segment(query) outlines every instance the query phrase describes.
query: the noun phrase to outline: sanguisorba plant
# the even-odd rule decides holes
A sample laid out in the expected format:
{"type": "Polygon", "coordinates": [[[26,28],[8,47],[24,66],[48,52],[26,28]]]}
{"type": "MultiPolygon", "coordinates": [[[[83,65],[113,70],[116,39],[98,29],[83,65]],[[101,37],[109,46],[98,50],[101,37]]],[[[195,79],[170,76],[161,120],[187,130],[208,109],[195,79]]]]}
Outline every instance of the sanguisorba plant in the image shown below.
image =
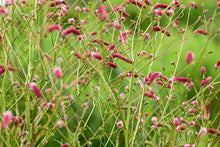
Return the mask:
{"type": "Polygon", "coordinates": [[[219,13],[220,1],[210,1],[214,9],[209,12],[203,2],[184,0],[165,1],[135,0],[114,1],[110,0],[97,1],[73,0],[6,0],[0,8],[0,119],[1,126],[0,131],[0,146],[60,146],[64,147],[71,146],[180,146],[188,147],[219,146],[220,127],[219,120],[219,97],[220,58],[218,49],[208,47],[218,35],[219,23],[219,13]],[[211,61],[206,59],[211,57],[211,61]]]}

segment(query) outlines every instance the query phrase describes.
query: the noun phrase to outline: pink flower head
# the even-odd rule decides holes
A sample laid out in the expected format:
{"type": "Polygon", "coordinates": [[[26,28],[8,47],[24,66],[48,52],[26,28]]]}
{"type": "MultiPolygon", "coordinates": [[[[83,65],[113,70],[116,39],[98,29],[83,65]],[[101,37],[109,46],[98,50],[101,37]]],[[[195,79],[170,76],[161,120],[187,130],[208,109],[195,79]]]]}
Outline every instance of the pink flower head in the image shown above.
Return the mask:
{"type": "Polygon", "coordinates": [[[155,72],[155,73],[149,76],[149,80],[147,84],[150,85],[154,80],[162,75],[161,72],[155,72]]]}
{"type": "Polygon", "coordinates": [[[194,101],[191,103],[195,106],[198,106],[198,101],[194,101]]]}
{"type": "Polygon", "coordinates": [[[178,118],[174,118],[173,121],[176,127],[180,125],[178,118]]]}
{"type": "Polygon", "coordinates": [[[29,86],[31,89],[40,100],[42,97],[41,91],[40,90],[37,86],[36,83],[32,82],[29,84],[29,86]]]}
{"type": "Polygon", "coordinates": [[[99,7],[99,14],[100,14],[98,19],[105,20],[107,19],[108,15],[106,6],[103,4],[102,3],[99,7]]]}
{"type": "Polygon", "coordinates": [[[158,121],[157,117],[152,117],[151,120],[153,122],[157,122],[158,121]]]}
{"type": "Polygon", "coordinates": [[[187,52],[186,59],[186,63],[189,64],[193,61],[194,55],[194,53],[192,52],[187,52]]]}
{"type": "Polygon", "coordinates": [[[202,80],[201,84],[201,88],[207,84],[211,79],[211,76],[207,77],[206,79],[202,80]]]}
{"type": "Polygon", "coordinates": [[[121,121],[117,122],[117,127],[121,128],[122,126],[123,128],[123,123],[124,122],[121,121]]]}
{"type": "Polygon", "coordinates": [[[30,147],[31,145],[30,141],[29,143],[28,141],[26,144],[27,147],[30,147]]]}
{"type": "Polygon", "coordinates": [[[74,24],[75,23],[75,19],[73,18],[69,18],[68,21],[70,24],[74,24]]]}
{"type": "Polygon", "coordinates": [[[115,49],[115,45],[114,44],[110,45],[107,49],[109,51],[111,51],[115,49]]]}
{"type": "Polygon", "coordinates": [[[68,28],[70,29],[63,30],[62,35],[60,36],[65,37],[66,37],[70,35],[71,34],[80,35],[80,31],[74,28],[68,28]]]}
{"type": "Polygon", "coordinates": [[[220,69],[220,60],[216,62],[218,63],[215,64],[215,66],[216,71],[219,67],[220,69]]]}
{"type": "Polygon", "coordinates": [[[196,112],[196,110],[194,109],[189,109],[187,113],[190,114],[192,114],[196,112]]]}
{"type": "Polygon", "coordinates": [[[165,29],[159,26],[156,26],[151,29],[156,32],[159,31],[160,31],[169,37],[171,36],[170,32],[169,32],[165,29]]]}
{"type": "Polygon", "coordinates": [[[151,1],[149,0],[145,0],[145,2],[147,5],[151,5],[151,1]]]}
{"type": "Polygon", "coordinates": [[[0,13],[4,15],[7,15],[8,13],[8,9],[4,7],[3,6],[0,10],[0,13]]]}
{"type": "Polygon", "coordinates": [[[70,146],[66,143],[65,143],[60,147],[67,147],[70,146]]]}
{"type": "Polygon", "coordinates": [[[197,30],[196,29],[195,34],[199,34],[208,35],[208,32],[203,30],[197,30]]]}
{"type": "Polygon", "coordinates": [[[175,22],[174,20],[173,27],[178,27],[179,25],[179,21],[177,19],[175,22]]]}
{"type": "Polygon", "coordinates": [[[81,35],[77,37],[77,40],[80,42],[84,41],[83,40],[83,36],[81,35]]]}
{"type": "Polygon", "coordinates": [[[56,30],[56,31],[60,32],[62,28],[60,25],[55,24],[53,25],[48,28],[48,32],[51,32],[56,30]]]}
{"type": "Polygon", "coordinates": [[[55,67],[54,69],[54,73],[55,75],[58,79],[62,78],[63,74],[61,68],[59,67],[55,67]]]}
{"type": "Polygon", "coordinates": [[[183,131],[187,128],[186,127],[181,125],[178,125],[176,128],[177,130],[182,132],[183,131]]]}
{"type": "Polygon", "coordinates": [[[108,66],[113,68],[117,68],[117,65],[111,62],[107,62],[107,64],[108,66]]]}
{"type": "Polygon", "coordinates": [[[199,137],[203,135],[207,134],[207,128],[201,127],[201,128],[198,135],[199,137]]]}
{"type": "Polygon", "coordinates": [[[1,126],[2,130],[6,129],[9,125],[12,120],[13,120],[13,116],[11,111],[7,111],[3,113],[3,123],[2,121],[1,126]]]}
{"type": "Polygon", "coordinates": [[[195,9],[199,8],[197,7],[199,6],[195,4],[197,3],[191,2],[190,3],[190,7],[194,8],[195,9]]]}
{"type": "Polygon", "coordinates": [[[93,58],[98,60],[102,60],[102,56],[98,53],[94,52],[91,52],[91,57],[93,57],[93,58]]]}
{"type": "Polygon", "coordinates": [[[201,73],[204,74],[206,73],[206,69],[203,65],[201,68],[201,73]]]}
{"type": "Polygon", "coordinates": [[[180,5],[179,0],[174,0],[173,3],[173,5],[179,7],[180,5]]]}
{"type": "Polygon", "coordinates": [[[5,68],[3,66],[0,70],[0,76],[2,76],[4,74],[5,70],[5,68]]]}
{"type": "Polygon", "coordinates": [[[118,58],[126,62],[131,64],[133,62],[128,58],[126,58],[126,57],[119,54],[113,54],[109,57],[112,58],[118,58]]]}
{"type": "Polygon", "coordinates": [[[191,121],[190,124],[192,126],[197,126],[197,123],[193,121],[191,121]]]}
{"type": "Polygon", "coordinates": [[[191,81],[191,79],[184,77],[174,77],[171,82],[173,81],[174,83],[178,82],[182,82],[184,84],[192,82],[191,81]]]}
{"type": "Polygon", "coordinates": [[[172,9],[173,7],[166,4],[156,4],[154,7],[154,9],[162,8],[167,9],[172,9]]]}
{"type": "Polygon", "coordinates": [[[58,120],[56,124],[56,126],[60,128],[63,127],[64,123],[62,120],[58,120]]]}

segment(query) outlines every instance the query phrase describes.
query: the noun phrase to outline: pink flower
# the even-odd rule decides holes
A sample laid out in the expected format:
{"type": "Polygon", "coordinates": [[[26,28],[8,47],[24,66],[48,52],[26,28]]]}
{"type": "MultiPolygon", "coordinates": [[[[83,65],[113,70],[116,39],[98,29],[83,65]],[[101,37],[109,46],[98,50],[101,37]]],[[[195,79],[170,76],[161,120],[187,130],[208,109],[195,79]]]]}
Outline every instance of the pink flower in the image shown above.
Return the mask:
{"type": "Polygon", "coordinates": [[[159,26],[156,26],[151,29],[156,32],[159,31],[160,31],[169,37],[171,36],[170,32],[169,32],[165,29],[159,26]]]}
{"type": "Polygon", "coordinates": [[[197,6],[194,2],[190,2],[190,7],[195,8],[193,9],[197,9],[198,8],[198,4],[197,6]]]}
{"type": "Polygon", "coordinates": [[[197,30],[196,29],[195,34],[199,34],[208,35],[208,32],[203,30],[197,30]]]}
{"type": "Polygon", "coordinates": [[[105,20],[107,19],[108,15],[106,7],[104,4],[101,4],[99,7],[99,14],[100,14],[98,19],[105,20]]]}
{"type": "Polygon", "coordinates": [[[211,79],[210,75],[209,77],[205,78],[207,79],[202,80],[201,84],[201,88],[207,84],[211,79]]]}
{"type": "Polygon", "coordinates": [[[179,21],[177,19],[175,22],[174,20],[173,27],[178,27],[179,25],[179,21]]]}
{"type": "Polygon", "coordinates": [[[199,137],[203,135],[207,134],[207,128],[201,127],[201,128],[198,135],[199,137]]]}
{"type": "Polygon", "coordinates": [[[61,77],[62,79],[63,73],[62,75],[62,71],[60,67],[55,67],[54,69],[54,73],[56,77],[60,79],[61,77]]]}
{"type": "Polygon", "coordinates": [[[149,76],[149,80],[147,84],[150,85],[154,80],[162,75],[161,72],[155,72],[155,73],[149,76]]]}
{"type": "Polygon", "coordinates": [[[0,10],[0,13],[4,15],[7,15],[8,13],[8,9],[4,7],[3,6],[0,10]]]}
{"type": "Polygon", "coordinates": [[[192,52],[187,52],[186,59],[186,63],[189,64],[193,61],[194,55],[194,53],[192,52]]]}
{"type": "Polygon", "coordinates": [[[102,60],[102,56],[100,54],[93,52],[91,53],[91,57],[93,57],[93,58],[98,60],[102,60]]]}
{"type": "Polygon", "coordinates": [[[206,69],[203,65],[201,68],[201,73],[204,74],[206,73],[206,69]]]}
{"type": "Polygon", "coordinates": [[[113,54],[109,57],[112,58],[118,58],[125,61],[126,62],[131,64],[133,62],[128,58],[126,58],[126,57],[119,54],[113,54]]]}
{"type": "Polygon", "coordinates": [[[188,114],[192,114],[196,112],[196,110],[194,109],[189,109],[188,112],[188,114]]]}
{"type": "Polygon", "coordinates": [[[29,84],[29,86],[31,89],[40,100],[42,97],[41,91],[40,90],[37,86],[36,83],[32,82],[29,84]]]}
{"type": "Polygon", "coordinates": [[[110,45],[107,49],[109,51],[111,51],[115,49],[115,45],[114,44],[110,45]]]}
{"type": "Polygon", "coordinates": [[[56,31],[60,32],[62,28],[60,25],[55,24],[53,25],[48,28],[48,32],[51,32],[56,30],[56,31]]]}
{"type": "Polygon", "coordinates": [[[173,121],[176,127],[180,125],[178,118],[174,118],[173,121]]]}
{"type": "Polygon", "coordinates": [[[182,132],[182,131],[186,129],[186,127],[181,125],[178,125],[176,128],[177,130],[182,132]]]}
{"type": "Polygon", "coordinates": [[[151,120],[153,122],[157,122],[158,121],[157,117],[152,117],[151,120]]]}
{"type": "Polygon", "coordinates": [[[198,106],[198,101],[194,101],[191,103],[195,106],[198,106]]]}
{"type": "Polygon", "coordinates": [[[111,62],[107,62],[107,64],[108,66],[113,68],[117,68],[117,65],[111,62]]]}
{"type": "Polygon", "coordinates": [[[220,69],[220,60],[216,62],[218,63],[215,64],[215,66],[216,71],[219,67],[220,69]]]}
{"type": "Polygon", "coordinates": [[[66,37],[70,35],[71,34],[80,35],[80,31],[74,28],[68,28],[70,29],[63,30],[62,35],[60,36],[65,37],[66,37]]]}
{"type": "Polygon", "coordinates": [[[3,68],[0,69],[0,76],[2,76],[4,74],[5,70],[4,66],[3,68]]]}
{"type": "Polygon", "coordinates": [[[56,124],[56,126],[60,128],[63,127],[64,123],[62,120],[58,120],[56,124]]]}
{"type": "Polygon", "coordinates": [[[124,122],[120,121],[118,123],[117,121],[117,125],[119,128],[123,127],[123,123],[124,122]]]}
{"type": "Polygon", "coordinates": [[[2,130],[6,129],[9,125],[12,120],[13,120],[13,116],[11,111],[7,111],[3,113],[3,121],[1,125],[2,130]]]}

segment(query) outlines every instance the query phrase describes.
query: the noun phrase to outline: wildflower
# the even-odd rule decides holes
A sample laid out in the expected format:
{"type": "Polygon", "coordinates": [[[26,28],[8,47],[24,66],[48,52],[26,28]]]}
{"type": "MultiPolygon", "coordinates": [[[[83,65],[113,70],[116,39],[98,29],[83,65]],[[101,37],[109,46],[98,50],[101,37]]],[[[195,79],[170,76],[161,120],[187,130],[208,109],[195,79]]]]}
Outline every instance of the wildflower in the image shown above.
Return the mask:
{"type": "Polygon", "coordinates": [[[151,120],[153,122],[157,122],[158,121],[157,117],[152,117],[151,120]]]}
{"type": "Polygon", "coordinates": [[[210,75],[209,77],[205,78],[207,79],[202,80],[201,84],[201,88],[207,84],[211,79],[210,75]]]}
{"type": "Polygon", "coordinates": [[[74,24],[75,23],[75,19],[73,18],[69,18],[68,21],[70,24],[74,24]]]}
{"type": "Polygon", "coordinates": [[[80,42],[84,41],[83,40],[83,36],[81,35],[77,37],[77,40],[80,42]]]}
{"type": "Polygon", "coordinates": [[[175,22],[174,20],[173,27],[178,27],[179,25],[179,21],[177,19],[175,22]]]}
{"type": "Polygon", "coordinates": [[[173,121],[176,127],[180,125],[178,118],[174,118],[173,121]]]}
{"type": "Polygon", "coordinates": [[[123,123],[124,122],[120,121],[118,123],[117,121],[117,125],[119,128],[123,127],[123,123]]]}
{"type": "Polygon", "coordinates": [[[220,69],[220,60],[216,62],[218,63],[215,64],[215,66],[216,71],[219,67],[220,69]]]}
{"type": "Polygon", "coordinates": [[[70,146],[66,143],[65,143],[60,147],[67,147],[70,146]]]}
{"type": "Polygon", "coordinates": [[[176,128],[177,130],[182,132],[182,131],[186,129],[186,127],[182,125],[178,125],[176,128]]]}
{"type": "Polygon", "coordinates": [[[119,54],[113,54],[109,57],[112,58],[118,58],[126,62],[131,64],[133,62],[128,58],[126,58],[126,57],[119,54]]]}
{"type": "Polygon", "coordinates": [[[3,123],[2,121],[1,126],[2,130],[6,129],[9,125],[12,120],[13,120],[13,116],[11,111],[7,111],[3,113],[3,123]]]}
{"type": "Polygon", "coordinates": [[[110,45],[107,49],[109,51],[111,51],[115,49],[115,45],[114,44],[110,45]]]}
{"type": "Polygon", "coordinates": [[[30,147],[31,145],[30,141],[29,143],[28,141],[26,144],[27,147],[30,147]]]}
{"type": "Polygon", "coordinates": [[[191,103],[195,106],[198,106],[198,101],[194,101],[191,103]]]}
{"type": "Polygon", "coordinates": [[[199,137],[203,135],[207,134],[207,128],[201,127],[201,128],[198,135],[199,137]]]}
{"type": "Polygon", "coordinates": [[[197,3],[191,2],[190,3],[190,7],[194,8],[195,9],[199,8],[197,7],[199,6],[195,4],[197,3]]]}
{"type": "Polygon", "coordinates": [[[192,126],[197,126],[197,123],[193,121],[191,121],[190,124],[192,126]]]}
{"type": "Polygon", "coordinates": [[[0,13],[4,15],[8,15],[8,9],[4,7],[3,6],[0,10],[0,13]]]}
{"type": "Polygon", "coordinates": [[[105,20],[107,19],[108,15],[106,7],[104,4],[101,4],[99,7],[99,14],[100,14],[98,19],[105,20]]]}
{"type": "Polygon", "coordinates": [[[117,65],[111,62],[107,62],[107,64],[108,66],[113,68],[117,68],[117,65]]]}
{"type": "Polygon", "coordinates": [[[154,80],[162,75],[161,72],[155,72],[155,73],[149,76],[149,80],[147,84],[150,85],[154,80]]]}
{"type": "Polygon", "coordinates": [[[54,69],[54,73],[55,75],[58,79],[62,78],[63,74],[61,68],[59,67],[55,67],[54,69]]]}
{"type": "Polygon", "coordinates": [[[186,63],[189,64],[193,61],[194,55],[194,53],[192,52],[187,52],[186,59],[186,63]]]}
{"type": "Polygon", "coordinates": [[[31,89],[40,100],[42,97],[42,95],[39,88],[37,87],[36,83],[32,82],[29,84],[28,84],[31,89]]]}
{"type": "Polygon", "coordinates": [[[169,32],[165,29],[159,26],[156,26],[151,29],[156,32],[156,31],[160,31],[169,37],[171,36],[170,32],[169,32]]]}
{"type": "Polygon", "coordinates": [[[206,69],[203,65],[201,68],[201,73],[204,74],[206,73],[206,69]]]}
{"type": "Polygon", "coordinates": [[[196,110],[194,109],[189,109],[187,113],[190,114],[192,114],[196,112],[196,110]]]}
{"type": "Polygon", "coordinates": [[[56,124],[56,126],[60,128],[63,127],[64,123],[62,120],[58,120],[56,124]]]}
{"type": "Polygon", "coordinates": [[[147,5],[151,5],[151,4],[150,0],[145,0],[145,2],[147,5]]]}
{"type": "Polygon", "coordinates": [[[195,34],[199,34],[208,35],[208,32],[203,30],[197,30],[196,29],[195,34]]]}
{"type": "Polygon", "coordinates": [[[169,9],[173,8],[173,7],[166,4],[156,4],[154,7],[154,9],[163,8],[167,9],[165,8],[169,9]]]}
{"type": "Polygon", "coordinates": [[[98,60],[102,60],[102,56],[100,54],[93,52],[91,53],[91,57],[93,57],[93,58],[98,60]]]}
{"type": "Polygon", "coordinates": [[[74,28],[68,28],[70,29],[63,30],[62,35],[60,36],[65,37],[67,37],[68,36],[72,33],[76,35],[80,35],[80,31],[74,28]]]}
{"type": "Polygon", "coordinates": [[[5,70],[4,66],[3,68],[0,69],[0,76],[2,76],[4,74],[5,70]]]}

